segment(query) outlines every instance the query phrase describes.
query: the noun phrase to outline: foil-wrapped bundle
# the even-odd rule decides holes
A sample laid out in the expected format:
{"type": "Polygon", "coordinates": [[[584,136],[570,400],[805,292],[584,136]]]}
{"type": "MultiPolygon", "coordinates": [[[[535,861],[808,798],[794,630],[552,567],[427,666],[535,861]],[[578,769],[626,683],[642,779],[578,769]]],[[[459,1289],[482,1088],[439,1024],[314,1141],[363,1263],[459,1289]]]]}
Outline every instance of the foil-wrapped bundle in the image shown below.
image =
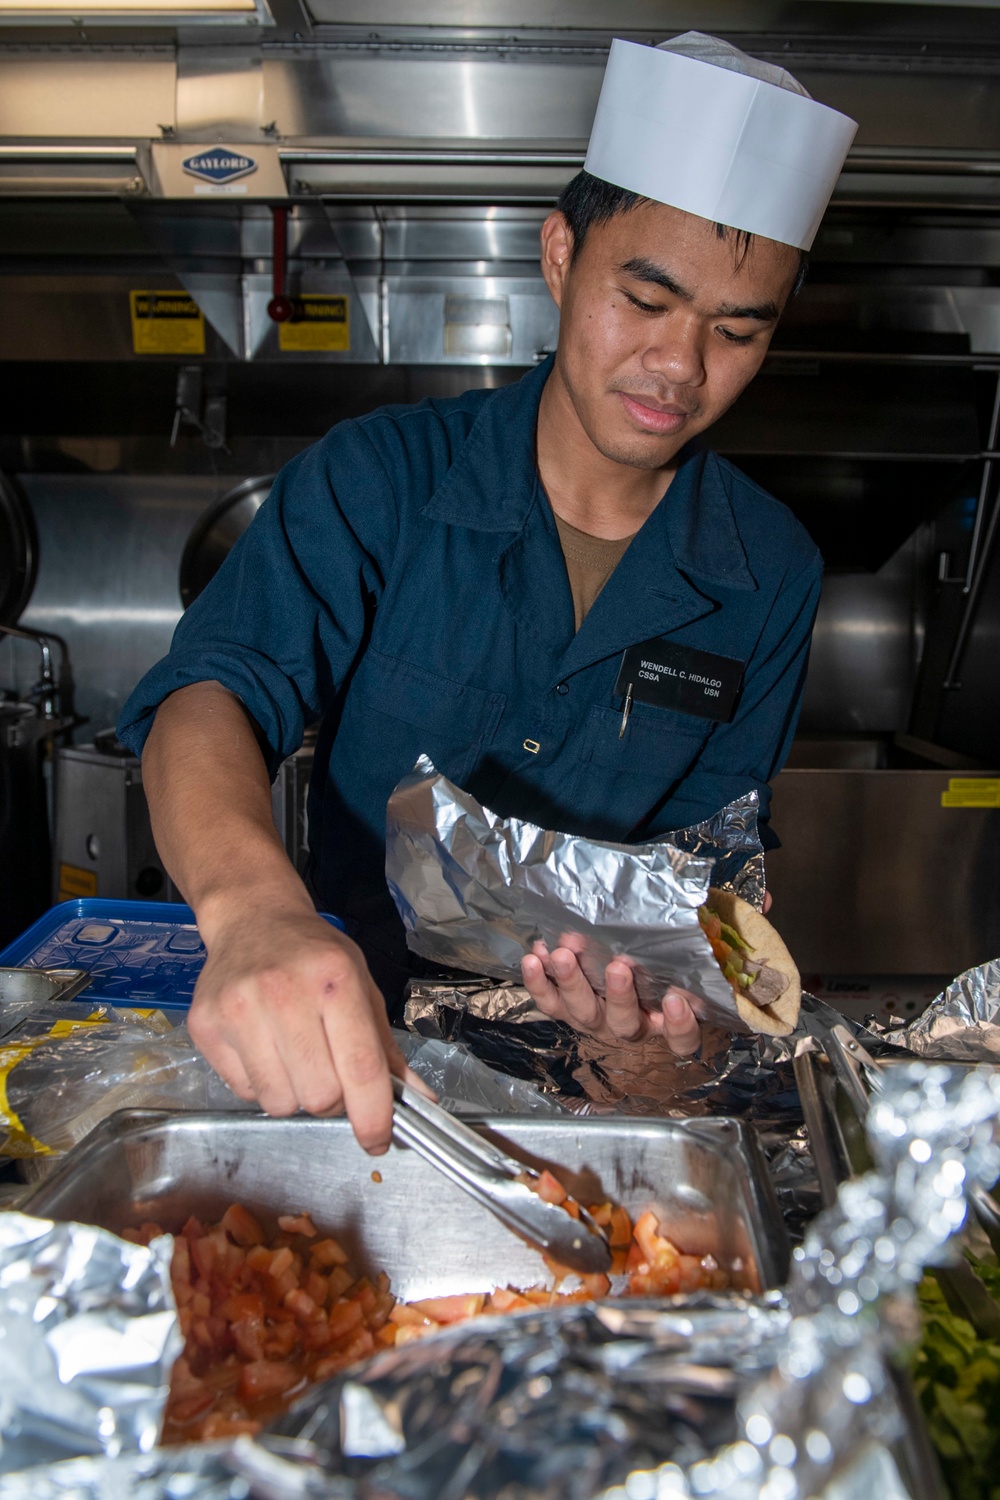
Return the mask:
{"type": "Polygon", "coordinates": [[[173,1362],[182,1347],[170,1282],[171,1237],[163,1236],[144,1249],[101,1229],[75,1223],[56,1223],[13,1212],[0,1215],[0,1470],[13,1470],[68,1454],[117,1454],[125,1450],[150,1450],[157,1441],[173,1362]]]}
{"type": "Polygon", "coordinates": [[[744,1032],[730,985],[713,956],[697,916],[717,873],[738,893],[763,900],[763,861],[754,808],[745,797],[707,824],[669,834],[643,845],[623,846],[544,830],[520,819],[501,819],[439,774],[425,756],[398,786],[387,804],[386,876],[412,951],[440,965],[507,980],[519,977],[521,959],[537,943],[572,946],[594,990],[603,992],[605,967],[615,957],[629,958],[641,1003],[657,1007],[665,989],[673,983],[700,997],[699,1019],[744,1032]]]}
{"type": "Polygon", "coordinates": [[[904,1028],[884,1031],[884,1039],[924,1058],[958,1062],[1000,1062],[1000,958],[962,973],[916,1018],[904,1028]]]}

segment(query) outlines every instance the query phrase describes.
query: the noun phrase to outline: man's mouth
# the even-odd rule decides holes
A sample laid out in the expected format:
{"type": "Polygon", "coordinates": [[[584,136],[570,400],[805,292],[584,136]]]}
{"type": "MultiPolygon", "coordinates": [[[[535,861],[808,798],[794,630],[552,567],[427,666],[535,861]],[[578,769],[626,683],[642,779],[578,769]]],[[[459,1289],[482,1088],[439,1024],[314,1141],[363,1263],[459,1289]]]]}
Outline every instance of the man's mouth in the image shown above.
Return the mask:
{"type": "Polygon", "coordinates": [[[616,394],[626,413],[635,423],[646,431],[659,435],[668,435],[678,432],[689,418],[691,414],[688,410],[676,404],[661,404],[647,397],[638,397],[619,390],[616,394]]]}

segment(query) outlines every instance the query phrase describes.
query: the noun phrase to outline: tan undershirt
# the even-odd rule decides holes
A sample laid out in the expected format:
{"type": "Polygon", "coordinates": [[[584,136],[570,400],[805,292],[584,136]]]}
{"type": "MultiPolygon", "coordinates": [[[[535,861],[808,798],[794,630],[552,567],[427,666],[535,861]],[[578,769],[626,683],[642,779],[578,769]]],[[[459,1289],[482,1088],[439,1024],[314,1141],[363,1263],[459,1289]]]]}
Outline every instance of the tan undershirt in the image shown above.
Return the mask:
{"type": "Polygon", "coordinates": [[[553,513],[555,519],[569,580],[574,608],[575,626],[577,630],[632,541],[632,536],[611,540],[597,537],[577,529],[553,513]]]}

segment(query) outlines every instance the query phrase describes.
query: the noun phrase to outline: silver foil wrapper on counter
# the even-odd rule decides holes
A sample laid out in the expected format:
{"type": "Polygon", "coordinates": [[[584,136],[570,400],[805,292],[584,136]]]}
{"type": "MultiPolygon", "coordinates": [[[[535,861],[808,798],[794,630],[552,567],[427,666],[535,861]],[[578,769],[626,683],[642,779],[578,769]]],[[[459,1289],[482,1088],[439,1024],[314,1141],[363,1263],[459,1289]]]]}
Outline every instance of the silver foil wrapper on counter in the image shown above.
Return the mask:
{"type": "Polygon", "coordinates": [[[145,1248],[133,1245],[102,1229],[76,1223],[56,1223],[8,1211],[0,1219],[0,1470],[17,1469],[61,1455],[149,1450],[158,1439],[173,1360],[183,1347],[169,1279],[173,1239],[165,1236],[145,1248]]]}
{"type": "MultiPolygon", "coordinates": [[[[574,1114],[612,1113],[659,1117],[735,1116],[753,1125],[762,1143],[790,1234],[797,1240],[804,1225],[820,1208],[820,1195],[791,1060],[799,1032],[787,1038],[731,1033],[726,1029],[703,1026],[700,1052],[696,1058],[677,1058],[657,1036],[635,1044],[598,1041],[540,1013],[524,986],[486,980],[452,981],[414,980],[409,986],[404,1019],[410,1031],[467,1050],[498,1073],[523,1081],[574,1114]]],[[[804,994],[799,1030],[804,1032],[817,1018],[828,1024],[844,1020],[824,1003],[804,994]]]]}
{"type": "Polygon", "coordinates": [[[959,1062],[1000,1062],[1000,958],[959,975],[914,1021],[900,1029],[879,1032],[885,1039],[923,1058],[959,1062]]]}
{"type": "Polygon", "coordinates": [[[696,915],[717,872],[747,896],[763,899],[763,862],[754,809],[745,798],[707,824],[640,845],[624,846],[548,831],[518,819],[501,819],[443,777],[424,756],[394,791],[387,807],[386,876],[412,951],[443,966],[504,979],[519,978],[521,958],[537,943],[572,946],[590,983],[603,993],[605,967],[614,957],[628,958],[641,1003],[657,1007],[665,989],[675,983],[700,998],[695,1007],[702,1020],[745,1032],[731,989],[712,954],[696,915]]]}

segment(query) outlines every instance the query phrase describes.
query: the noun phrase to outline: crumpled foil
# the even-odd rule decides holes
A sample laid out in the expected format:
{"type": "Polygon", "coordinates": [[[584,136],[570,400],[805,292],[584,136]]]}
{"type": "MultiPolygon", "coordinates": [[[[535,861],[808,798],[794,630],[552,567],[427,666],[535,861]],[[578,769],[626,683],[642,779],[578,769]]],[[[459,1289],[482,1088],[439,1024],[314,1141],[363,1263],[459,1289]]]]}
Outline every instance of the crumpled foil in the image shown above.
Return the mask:
{"type": "Polygon", "coordinates": [[[924,1058],[958,1062],[1000,1062],[1000,958],[961,974],[931,1003],[927,1009],[904,1028],[880,1031],[885,1040],[924,1058]]]}
{"type": "Polygon", "coordinates": [[[741,1383],[772,1364],[790,1316],[778,1296],[758,1300],[700,1295],[679,1311],[642,1303],[570,1306],[507,1318],[484,1319],[379,1355],[346,1377],[311,1393],[276,1424],[277,1431],[311,1441],[322,1453],[326,1471],[355,1480],[357,1494],[406,1496],[408,1500],[493,1500],[511,1495],[559,1500],[591,1500],[610,1485],[624,1482],[633,1468],[702,1462],[736,1435],[735,1399],[741,1383]]]}
{"type": "Polygon", "coordinates": [[[669,1307],[624,1302],[554,1309],[513,1319],[485,1319],[387,1352],[313,1393],[276,1424],[277,1430],[314,1443],[328,1472],[354,1481],[359,1497],[399,1496],[409,1500],[500,1500],[512,1496],[549,1500],[632,1500],[795,1500],[912,1494],[898,1443],[906,1429],[889,1361],[917,1330],[912,1291],[926,1265],[946,1262],[966,1214],[965,1188],[991,1183],[1000,1172],[1000,1076],[911,1063],[892,1072],[872,1105],[867,1132],[878,1170],[842,1186],[836,1205],[818,1217],[796,1257],[787,1292],[758,1298],[725,1298],[702,1294],[669,1307]]]}
{"type": "Polygon", "coordinates": [[[250,1497],[260,1500],[347,1500],[352,1493],[350,1485],[339,1483],[319,1469],[312,1446],[284,1442],[273,1437],[255,1441],[242,1437],[233,1440],[156,1449],[147,1454],[124,1454],[115,1459],[83,1457],[0,1477],[0,1500],[193,1500],[246,1500],[250,1497]]]}
{"type": "Polygon", "coordinates": [[[553,1095],[544,1093],[521,1079],[498,1072],[488,1066],[462,1045],[393,1028],[392,1035],[411,1068],[438,1095],[438,1102],[451,1113],[461,1115],[502,1114],[534,1115],[558,1115],[566,1113],[565,1107],[553,1095]]]}
{"type": "Polygon", "coordinates": [[[172,1365],[182,1346],[171,1288],[169,1268],[173,1242],[169,1235],[155,1240],[148,1248],[133,1245],[102,1229],[74,1223],[56,1223],[13,1212],[0,1213],[0,1469],[10,1470],[64,1455],[150,1449],[157,1441],[172,1365]]]}
{"type": "MultiPolygon", "coordinates": [[[[667,1305],[628,1301],[551,1308],[514,1317],[481,1319],[388,1351],[308,1393],[259,1443],[241,1438],[228,1449],[56,1466],[0,1484],[0,1500],[99,1500],[174,1500],[197,1494],[211,1500],[390,1500],[808,1500],[906,1500],[917,1493],[912,1477],[922,1457],[900,1444],[906,1425],[889,1361],[915,1334],[913,1289],[925,1265],[947,1263],[966,1214],[965,1192],[1000,1176],[1000,1074],[913,1062],[892,1070],[871,1105],[867,1128],[876,1170],[841,1187],[836,1205],[819,1216],[795,1259],[787,1291],[752,1297],[702,1293],[667,1305]],[[290,1450],[274,1449],[277,1438],[294,1441],[290,1450]]],[[[919,1493],[935,1494],[934,1477],[924,1463],[919,1493]]]]}
{"type": "Polygon", "coordinates": [[[744,798],[705,824],[640,845],[622,846],[544,830],[520,820],[499,818],[441,775],[424,755],[393,792],[387,808],[386,877],[413,952],[445,967],[506,979],[519,978],[521,959],[536,941],[573,948],[591,985],[603,993],[605,967],[614,957],[627,957],[634,970],[637,995],[644,1005],[657,1006],[666,986],[675,983],[701,998],[695,1008],[702,1020],[745,1032],[731,988],[712,954],[697,917],[721,859],[721,876],[731,881],[750,860],[750,870],[741,889],[763,899],[763,861],[754,808],[744,798]]]}
{"type": "Polygon", "coordinates": [[[412,981],[409,985],[404,1024],[413,1032],[465,1048],[496,1071],[524,1081],[576,1114],[613,1113],[679,1118],[733,1116],[753,1124],[764,1148],[789,1232],[797,1240],[803,1225],[822,1206],[790,1057],[797,1038],[817,1014],[828,1022],[844,1020],[822,1002],[804,995],[799,1029],[789,1038],[734,1034],[720,1028],[703,1027],[701,1052],[695,1059],[676,1058],[657,1036],[638,1043],[602,1043],[540,1013],[523,985],[480,981],[412,981]]]}

